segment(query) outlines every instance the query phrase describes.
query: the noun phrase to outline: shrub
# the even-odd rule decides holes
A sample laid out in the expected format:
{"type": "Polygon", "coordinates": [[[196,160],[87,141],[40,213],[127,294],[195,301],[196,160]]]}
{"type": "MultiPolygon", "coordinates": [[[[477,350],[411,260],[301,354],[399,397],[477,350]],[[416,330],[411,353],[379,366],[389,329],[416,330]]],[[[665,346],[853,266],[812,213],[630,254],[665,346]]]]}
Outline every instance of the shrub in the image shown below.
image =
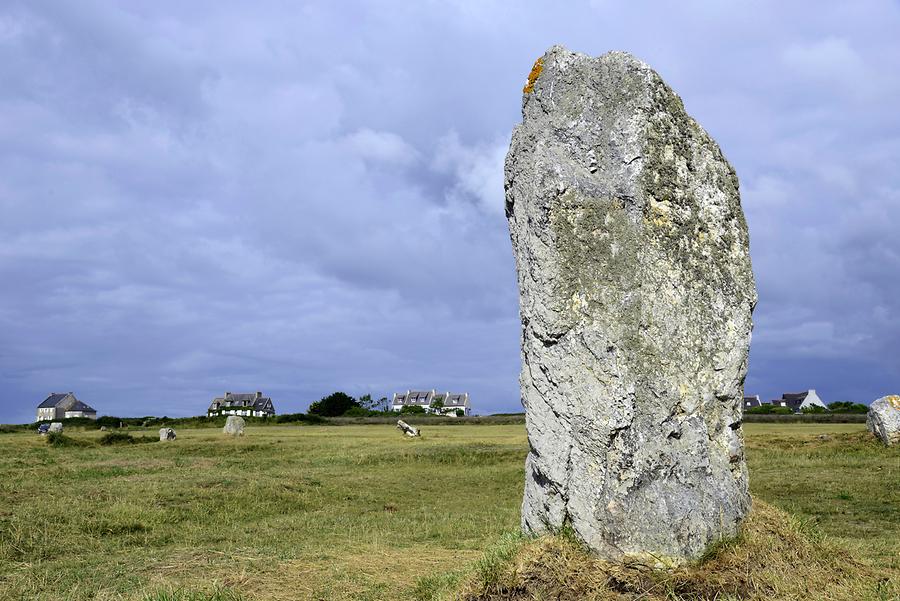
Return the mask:
{"type": "Polygon", "coordinates": [[[414,405],[408,406],[403,406],[399,414],[425,414],[426,412],[424,408],[420,406],[414,405]]]}
{"type": "Polygon", "coordinates": [[[835,413],[867,413],[869,408],[864,404],[845,401],[839,401],[828,404],[829,410],[835,413]]]}
{"type": "Polygon", "coordinates": [[[299,422],[317,424],[325,423],[326,420],[319,416],[302,413],[294,413],[290,414],[282,414],[274,417],[274,421],[277,423],[292,423],[299,422]]]}
{"type": "Polygon", "coordinates": [[[79,447],[90,446],[90,442],[73,438],[65,435],[59,432],[49,432],[47,435],[47,444],[54,447],[79,447]]]}
{"type": "Polygon", "coordinates": [[[138,437],[134,437],[127,433],[115,432],[109,432],[100,438],[99,444],[106,446],[115,445],[145,443],[157,442],[158,439],[151,437],[144,436],[138,437]]]}
{"type": "Polygon", "coordinates": [[[817,405],[813,405],[808,407],[802,408],[801,412],[805,414],[820,414],[828,412],[828,409],[817,405]]]}

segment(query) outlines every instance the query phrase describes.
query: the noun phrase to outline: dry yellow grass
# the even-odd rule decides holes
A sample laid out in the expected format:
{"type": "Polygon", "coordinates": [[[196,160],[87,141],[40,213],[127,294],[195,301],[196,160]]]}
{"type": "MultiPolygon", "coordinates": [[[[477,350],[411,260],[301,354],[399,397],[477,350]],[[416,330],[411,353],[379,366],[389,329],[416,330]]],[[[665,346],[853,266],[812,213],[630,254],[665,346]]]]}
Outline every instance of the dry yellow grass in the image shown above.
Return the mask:
{"type": "Polygon", "coordinates": [[[432,599],[457,599],[461,601],[617,601],[626,599],[650,601],[739,599],[744,600],[892,600],[900,598],[900,573],[891,569],[875,569],[853,558],[849,552],[807,533],[800,522],[775,507],[757,500],[739,538],[720,544],[706,559],[696,564],[669,571],[656,570],[639,563],[612,563],[604,561],[587,552],[570,536],[552,536],[503,546],[487,555],[454,591],[432,591],[432,599]]]}

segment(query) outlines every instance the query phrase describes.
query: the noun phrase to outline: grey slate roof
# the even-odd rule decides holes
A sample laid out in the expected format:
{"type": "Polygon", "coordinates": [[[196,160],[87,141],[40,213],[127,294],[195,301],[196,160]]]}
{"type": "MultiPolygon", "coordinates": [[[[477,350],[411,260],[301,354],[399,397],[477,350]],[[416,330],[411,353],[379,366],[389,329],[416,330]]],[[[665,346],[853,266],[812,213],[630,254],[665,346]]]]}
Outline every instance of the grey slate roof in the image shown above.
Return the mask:
{"type": "Polygon", "coordinates": [[[445,408],[448,407],[464,407],[466,404],[469,396],[465,393],[461,394],[450,394],[444,404],[445,408]]]}
{"type": "Polygon", "coordinates": [[[784,401],[788,407],[795,410],[799,408],[808,395],[808,391],[800,393],[786,393],[782,395],[782,401],[784,401]]]}
{"type": "Polygon", "coordinates": [[[64,400],[70,393],[51,393],[43,402],[38,405],[38,408],[55,408],[57,404],[64,400]]]}
{"type": "Polygon", "coordinates": [[[207,411],[216,411],[224,409],[250,409],[258,411],[269,411],[274,413],[274,406],[270,397],[264,397],[259,393],[232,393],[228,392],[222,397],[218,397],[214,398],[207,411]]]}
{"type": "Polygon", "coordinates": [[[73,404],[65,409],[67,411],[77,411],[89,413],[96,413],[96,410],[84,403],[80,401],[76,400],[73,404]]]}

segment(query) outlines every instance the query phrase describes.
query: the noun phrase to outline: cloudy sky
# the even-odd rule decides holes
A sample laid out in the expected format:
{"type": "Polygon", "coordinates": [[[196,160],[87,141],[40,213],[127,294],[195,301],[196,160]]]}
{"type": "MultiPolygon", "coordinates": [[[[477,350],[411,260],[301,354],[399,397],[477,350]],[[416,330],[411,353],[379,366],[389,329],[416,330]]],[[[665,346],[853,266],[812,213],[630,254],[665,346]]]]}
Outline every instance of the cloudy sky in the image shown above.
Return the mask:
{"type": "Polygon", "coordinates": [[[590,55],[626,49],[651,64],[682,96],[688,110],[717,139],[740,175],[759,292],[747,392],[771,396],[814,387],[826,401],[872,399],[900,389],[900,7],[897,1],[823,2],[543,2],[473,0],[469,2],[55,2],[6,0],[0,14],[0,422],[30,422],[36,405],[51,391],[72,391],[106,415],[201,414],[212,396],[227,391],[264,390],[282,412],[298,411],[332,390],[380,396],[412,386],[469,391],[478,412],[519,411],[517,291],[503,207],[502,164],[512,127],[520,120],[521,86],[535,59],[556,42],[590,55]]]}

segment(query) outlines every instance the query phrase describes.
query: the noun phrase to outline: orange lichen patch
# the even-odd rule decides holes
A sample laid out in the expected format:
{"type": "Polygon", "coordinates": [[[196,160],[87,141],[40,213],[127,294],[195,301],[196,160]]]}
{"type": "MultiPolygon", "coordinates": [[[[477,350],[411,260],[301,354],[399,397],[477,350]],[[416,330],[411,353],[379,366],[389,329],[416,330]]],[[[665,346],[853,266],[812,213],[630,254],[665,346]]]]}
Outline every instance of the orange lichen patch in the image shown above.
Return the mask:
{"type": "Polygon", "coordinates": [[[523,93],[527,94],[533,92],[535,83],[542,71],[543,67],[543,58],[538,58],[535,62],[529,74],[526,85],[523,89],[523,93]]]}

